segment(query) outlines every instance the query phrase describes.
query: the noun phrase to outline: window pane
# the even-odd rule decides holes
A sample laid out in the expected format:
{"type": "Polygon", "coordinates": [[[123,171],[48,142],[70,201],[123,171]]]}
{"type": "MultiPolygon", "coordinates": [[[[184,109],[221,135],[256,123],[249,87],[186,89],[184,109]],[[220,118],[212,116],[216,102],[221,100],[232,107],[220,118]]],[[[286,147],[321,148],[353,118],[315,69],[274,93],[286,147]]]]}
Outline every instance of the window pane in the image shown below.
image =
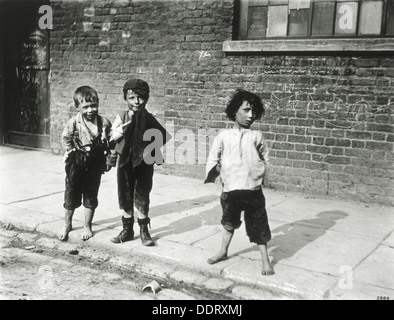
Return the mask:
{"type": "Polygon", "coordinates": [[[365,1],[361,2],[360,17],[359,34],[369,34],[380,35],[381,31],[382,18],[383,8],[383,1],[365,1]]]}
{"type": "Polygon", "coordinates": [[[332,35],[333,31],[334,18],[335,2],[320,2],[314,3],[313,12],[312,35],[332,35]]]}
{"type": "Polygon", "coordinates": [[[267,36],[270,37],[275,37],[286,36],[287,34],[288,12],[288,7],[287,5],[283,6],[284,5],[280,6],[269,6],[268,9],[268,25],[267,36]]]}
{"type": "Polygon", "coordinates": [[[335,34],[355,34],[356,32],[357,17],[358,9],[358,2],[338,2],[337,4],[336,19],[335,34]]]}
{"type": "Polygon", "coordinates": [[[308,34],[308,30],[310,14],[310,10],[302,9],[296,9],[294,10],[290,10],[289,19],[289,35],[294,36],[307,36],[308,34]]]}
{"type": "Polygon", "coordinates": [[[249,7],[248,34],[248,38],[259,37],[265,37],[266,35],[267,23],[267,15],[268,7],[249,7]]]}
{"type": "Polygon", "coordinates": [[[239,9],[239,23],[236,30],[238,34],[238,40],[247,39],[255,40],[259,39],[278,37],[278,38],[291,37],[316,38],[323,38],[339,36],[341,38],[355,38],[353,36],[394,37],[394,0],[238,0],[240,5],[235,7],[239,9]]]}
{"type": "Polygon", "coordinates": [[[387,26],[386,24],[386,35],[394,35],[394,1],[390,0],[389,0],[388,5],[387,26]]]}

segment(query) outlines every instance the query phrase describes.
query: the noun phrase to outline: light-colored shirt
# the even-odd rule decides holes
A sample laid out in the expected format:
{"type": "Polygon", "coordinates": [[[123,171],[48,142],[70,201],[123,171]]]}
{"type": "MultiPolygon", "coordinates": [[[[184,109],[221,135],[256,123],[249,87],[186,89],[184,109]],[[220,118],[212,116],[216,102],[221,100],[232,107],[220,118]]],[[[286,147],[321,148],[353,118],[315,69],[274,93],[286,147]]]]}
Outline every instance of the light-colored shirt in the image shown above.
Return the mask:
{"type": "MultiPolygon", "coordinates": [[[[92,127],[90,128],[87,127],[87,120],[84,120],[80,112],[68,121],[62,133],[62,143],[63,147],[66,151],[71,151],[75,147],[73,139],[78,135],[78,137],[83,145],[87,145],[92,143],[93,139],[97,136],[98,132],[97,123],[95,125],[91,122],[88,124],[92,127]]],[[[108,140],[111,128],[111,124],[109,120],[104,117],[100,116],[102,120],[102,139],[108,140]]]]}
{"type": "Polygon", "coordinates": [[[116,141],[120,139],[124,134],[124,130],[127,125],[131,124],[131,115],[134,113],[132,112],[128,112],[127,116],[126,114],[125,124],[123,121],[120,115],[118,114],[115,119],[112,125],[111,136],[110,140],[112,141],[116,141]]]}
{"type": "Polygon", "coordinates": [[[249,129],[242,128],[235,124],[233,128],[222,131],[216,136],[210,151],[206,166],[206,178],[208,174],[216,165],[220,165],[220,175],[223,185],[223,191],[227,192],[235,190],[255,190],[261,188],[262,183],[265,170],[269,162],[269,153],[267,144],[261,132],[249,129]]]}

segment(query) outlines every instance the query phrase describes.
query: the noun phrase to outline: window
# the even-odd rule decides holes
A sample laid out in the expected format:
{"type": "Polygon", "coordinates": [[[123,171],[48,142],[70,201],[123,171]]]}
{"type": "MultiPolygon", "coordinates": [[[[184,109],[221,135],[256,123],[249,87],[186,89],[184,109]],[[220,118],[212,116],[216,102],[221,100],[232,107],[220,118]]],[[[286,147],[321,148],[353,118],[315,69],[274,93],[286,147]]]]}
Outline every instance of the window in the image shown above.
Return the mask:
{"type": "Polygon", "coordinates": [[[383,38],[394,36],[394,0],[240,0],[239,34],[238,40],[291,39],[304,38],[338,38],[373,37],[383,38]]]}
{"type": "Polygon", "coordinates": [[[394,52],[394,0],[235,0],[235,31],[233,40],[223,41],[223,51],[228,53],[235,52],[273,52],[292,51],[296,52],[315,51],[355,51],[359,52],[378,51],[394,52]]]}

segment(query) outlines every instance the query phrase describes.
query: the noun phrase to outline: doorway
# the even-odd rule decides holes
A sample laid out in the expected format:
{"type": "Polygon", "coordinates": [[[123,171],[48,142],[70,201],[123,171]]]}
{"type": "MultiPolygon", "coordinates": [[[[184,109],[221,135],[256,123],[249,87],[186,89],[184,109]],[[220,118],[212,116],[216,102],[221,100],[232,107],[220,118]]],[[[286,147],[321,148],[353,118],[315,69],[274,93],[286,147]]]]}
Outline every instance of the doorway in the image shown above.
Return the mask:
{"type": "Polygon", "coordinates": [[[50,149],[50,132],[49,87],[48,78],[50,69],[49,60],[49,29],[40,29],[38,22],[40,18],[39,7],[47,3],[35,1],[7,1],[2,3],[1,10],[3,23],[2,27],[3,31],[2,35],[3,75],[2,139],[4,144],[22,146],[32,148],[50,149]]]}

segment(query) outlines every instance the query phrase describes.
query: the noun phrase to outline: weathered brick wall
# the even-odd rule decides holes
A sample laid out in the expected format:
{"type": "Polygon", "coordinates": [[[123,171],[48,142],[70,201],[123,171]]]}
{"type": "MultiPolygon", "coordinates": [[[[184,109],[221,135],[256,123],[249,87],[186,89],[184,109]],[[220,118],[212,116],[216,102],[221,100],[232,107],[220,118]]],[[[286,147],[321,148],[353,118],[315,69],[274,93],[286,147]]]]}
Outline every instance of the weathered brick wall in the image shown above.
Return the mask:
{"type": "Polygon", "coordinates": [[[230,124],[223,113],[226,104],[234,90],[241,87],[259,93],[263,99],[267,110],[264,118],[253,127],[263,131],[271,147],[272,166],[266,186],[278,189],[337,196],[343,198],[394,204],[393,132],[394,62],[392,55],[377,54],[365,55],[345,54],[315,55],[311,53],[296,55],[227,55],[222,52],[222,42],[232,38],[233,0],[177,1],[123,1],[79,2],[67,0],[51,2],[54,15],[54,29],[51,33],[51,137],[53,151],[61,152],[60,135],[65,123],[75,111],[72,102],[72,92],[79,85],[91,85],[98,90],[100,97],[100,112],[112,120],[117,112],[125,108],[121,88],[130,75],[147,80],[151,86],[151,96],[148,107],[175,136],[165,151],[168,162],[163,169],[174,173],[202,177],[209,144],[206,134],[211,136],[230,124]]]}

